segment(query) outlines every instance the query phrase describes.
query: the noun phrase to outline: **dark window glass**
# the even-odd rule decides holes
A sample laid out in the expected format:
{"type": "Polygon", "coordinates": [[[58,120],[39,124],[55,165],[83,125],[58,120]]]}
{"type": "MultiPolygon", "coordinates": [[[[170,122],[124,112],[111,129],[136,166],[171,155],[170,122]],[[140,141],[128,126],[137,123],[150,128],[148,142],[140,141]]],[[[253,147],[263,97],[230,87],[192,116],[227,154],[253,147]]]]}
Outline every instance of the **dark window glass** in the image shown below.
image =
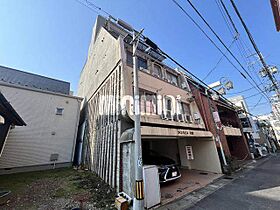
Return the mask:
{"type": "Polygon", "coordinates": [[[162,78],[162,71],[160,66],[156,65],[154,65],[154,75],[160,78],[162,78]]]}
{"type": "Polygon", "coordinates": [[[168,81],[177,86],[178,86],[178,77],[175,75],[169,72],[167,72],[167,77],[168,81]]]}
{"type": "Polygon", "coordinates": [[[172,103],[171,99],[167,98],[166,101],[166,109],[169,111],[171,111],[172,107],[172,103]]]}
{"type": "Polygon", "coordinates": [[[138,57],[138,61],[137,65],[138,69],[141,69],[139,70],[144,69],[148,69],[147,62],[147,60],[140,57],[138,57]]]}

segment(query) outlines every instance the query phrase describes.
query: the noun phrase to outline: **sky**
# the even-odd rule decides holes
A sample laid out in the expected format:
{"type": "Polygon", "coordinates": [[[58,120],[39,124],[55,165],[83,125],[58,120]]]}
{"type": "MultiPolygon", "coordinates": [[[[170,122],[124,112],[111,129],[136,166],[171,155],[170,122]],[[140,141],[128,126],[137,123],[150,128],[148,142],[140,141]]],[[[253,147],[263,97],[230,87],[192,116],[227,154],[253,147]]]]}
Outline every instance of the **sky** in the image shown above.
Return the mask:
{"type": "MultiPolygon", "coordinates": [[[[83,0],[0,0],[0,65],[18,69],[70,82],[72,90],[76,93],[80,74],[86,59],[93,26],[98,13],[105,14],[96,10],[91,10],[78,2],[83,0]]],[[[115,17],[126,21],[136,29],[144,28],[144,34],[160,46],[166,52],[182,64],[190,71],[203,80],[208,72],[216,66],[212,73],[204,80],[208,84],[220,80],[232,80],[235,89],[228,91],[227,97],[236,95],[240,91],[246,90],[252,87],[224,57],[218,65],[217,64],[222,55],[171,0],[122,0],[118,1],[108,0],[89,0],[115,17]]],[[[269,0],[235,0],[240,11],[265,59],[269,65],[280,65],[280,40],[279,35],[276,31],[269,0]]],[[[234,41],[219,10],[215,0],[206,0],[202,1],[192,0],[193,3],[228,46],[234,41]]],[[[242,93],[247,99],[250,111],[254,114],[270,113],[271,109],[265,98],[260,95],[251,96],[259,92],[255,88],[242,93]]],[[[244,60],[239,51],[236,42],[231,47],[232,51],[252,76],[261,89],[261,82],[267,83],[267,79],[263,80],[256,76],[260,66],[254,54],[250,57],[252,65],[248,65],[248,59],[244,60]]],[[[245,33],[228,0],[224,0],[240,34],[247,56],[252,53],[253,49],[245,33]]],[[[201,26],[225,53],[223,48],[194,12],[185,0],[177,0],[186,10],[201,26]]],[[[228,55],[232,62],[235,61],[228,55]]],[[[238,68],[242,69],[235,63],[238,68]]]]}

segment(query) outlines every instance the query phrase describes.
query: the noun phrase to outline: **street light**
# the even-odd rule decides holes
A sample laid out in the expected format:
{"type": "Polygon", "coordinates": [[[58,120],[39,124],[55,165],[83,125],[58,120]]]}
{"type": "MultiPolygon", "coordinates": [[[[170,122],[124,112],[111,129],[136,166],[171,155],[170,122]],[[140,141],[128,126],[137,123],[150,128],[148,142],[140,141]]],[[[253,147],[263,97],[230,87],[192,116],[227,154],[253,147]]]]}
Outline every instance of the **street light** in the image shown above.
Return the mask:
{"type": "Polygon", "coordinates": [[[226,94],[226,90],[234,89],[233,88],[233,82],[227,78],[225,77],[221,77],[219,81],[213,83],[208,85],[209,87],[213,89],[216,88],[220,87],[217,91],[220,95],[224,95],[226,94]]]}

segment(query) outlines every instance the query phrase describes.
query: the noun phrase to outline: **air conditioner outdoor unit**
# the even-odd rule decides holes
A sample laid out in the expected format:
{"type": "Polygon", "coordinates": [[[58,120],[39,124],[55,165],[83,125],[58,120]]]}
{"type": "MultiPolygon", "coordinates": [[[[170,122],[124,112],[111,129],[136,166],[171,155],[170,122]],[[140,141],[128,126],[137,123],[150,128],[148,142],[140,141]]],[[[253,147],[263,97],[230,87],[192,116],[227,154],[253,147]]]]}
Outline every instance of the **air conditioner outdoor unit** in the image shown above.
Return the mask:
{"type": "Polygon", "coordinates": [[[192,119],[190,115],[184,115],[185,121],[189,123],[193,122],[192,121],[192,119]]]}
{"type": "Polygon", "coordinates": [[[178,121],[183,122],[184,121],[183,116],[182,114],[179,114],[177,115],[178,121]]]}
{"type": "Polygon", "coordinates": [[[171,112],[172,111],[168,110],[166,112],[166,118],[170,120],[172,120],[172,117],[171,112]]]}
{"type": "Polygon", "coordinates": [[[158,75],[155,73],[151,74],[155,77],[160,78],[159,75],[158,75]]]}
{"type": "Polygon", "coordinates": [[[166,120],[167,118],[165,113],[162,113],[161,115],[161,119],[162,119],[166,120]]]}

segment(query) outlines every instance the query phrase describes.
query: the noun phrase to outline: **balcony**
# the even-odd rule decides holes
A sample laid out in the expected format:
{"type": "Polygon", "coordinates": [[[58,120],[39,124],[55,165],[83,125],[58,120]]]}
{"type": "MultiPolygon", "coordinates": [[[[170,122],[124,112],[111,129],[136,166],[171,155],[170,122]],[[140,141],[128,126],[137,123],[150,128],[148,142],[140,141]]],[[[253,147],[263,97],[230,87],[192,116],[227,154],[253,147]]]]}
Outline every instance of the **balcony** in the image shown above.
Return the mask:
{"type": "Polygon", "coordinates": [[[253,131],[252,127],[243,127],[243,132],[250,133],[254,132],[253,131]]]}
{"type": "Polygon", "coordinates": [[[238,128],[237,128],[226,126],[223,127],[224,133],[226,136],[242,136],[241,130],[238,128]]]}
{"type": "Polygon", "coordinates": [[[243,113],[239,113],[238,116],[240,119],[243,118],[247,118],[246,114],[242,112],[243,113]]]}

